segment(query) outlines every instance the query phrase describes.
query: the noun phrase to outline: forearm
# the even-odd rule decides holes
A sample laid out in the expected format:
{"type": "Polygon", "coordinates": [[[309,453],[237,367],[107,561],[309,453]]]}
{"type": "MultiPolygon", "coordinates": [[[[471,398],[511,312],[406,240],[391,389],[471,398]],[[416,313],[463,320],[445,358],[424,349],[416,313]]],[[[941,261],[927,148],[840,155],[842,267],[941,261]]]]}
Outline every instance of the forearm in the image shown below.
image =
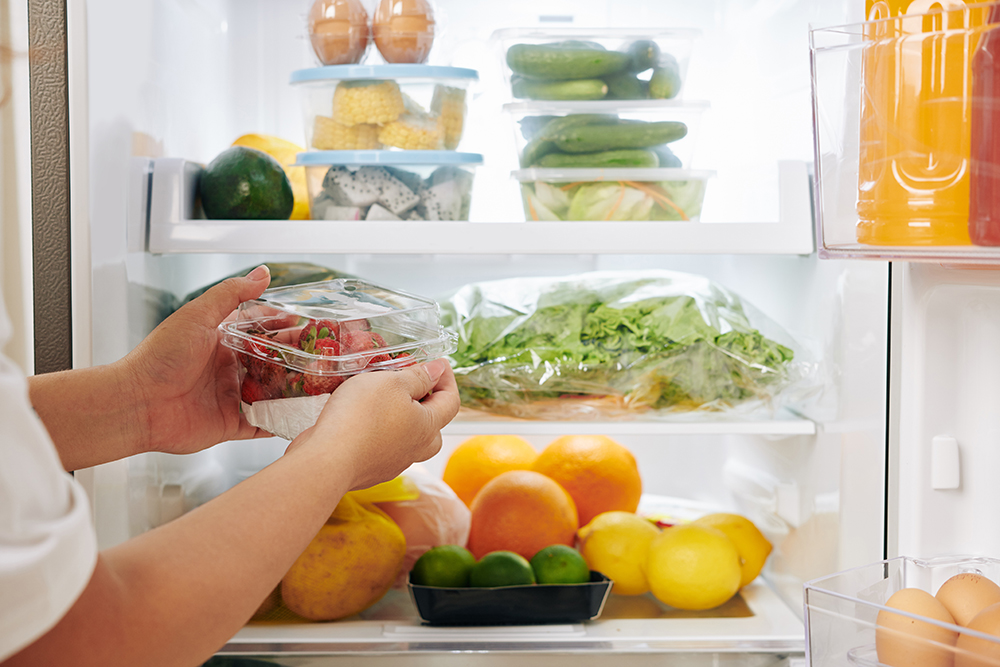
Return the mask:
{"type": "Polygon", "coordinates": [[[11,660],[10,665],[64,664],[113,666],[142,664],[149,667],[199,664],[217,650],[244,624],[309,543],[349,487],[352,474],[349,467],[316,449],[300,448],[210,502],[172,522],[103,553],[92,580],[73,608],[50,633],[11,660]]]}
{"type": "Polygon", "coordinates": [[[54,443],[66,470],[75,470],[122,458],[143,451],[146,412],[137,389],[128,385],[123,361],[113,364],[33,376],[28,379],[30,401],[54,443]]]}

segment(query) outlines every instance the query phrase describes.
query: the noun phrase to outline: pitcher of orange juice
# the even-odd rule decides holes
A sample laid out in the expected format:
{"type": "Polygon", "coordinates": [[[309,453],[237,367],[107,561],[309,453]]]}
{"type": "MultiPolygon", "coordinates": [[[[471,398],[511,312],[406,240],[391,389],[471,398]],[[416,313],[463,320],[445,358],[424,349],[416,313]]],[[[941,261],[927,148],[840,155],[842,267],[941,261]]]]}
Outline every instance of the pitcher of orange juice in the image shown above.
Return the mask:
{"type": "Polygon", "coordinates": [[[881,0],[870,4],[867,40],[862,59],[859,186],[857,239],[861,243],[875,245],[961,245],[970,243],[968,231],[970,150],[971,60],[985,18],[984,13],[959,0],[881,0]]]}

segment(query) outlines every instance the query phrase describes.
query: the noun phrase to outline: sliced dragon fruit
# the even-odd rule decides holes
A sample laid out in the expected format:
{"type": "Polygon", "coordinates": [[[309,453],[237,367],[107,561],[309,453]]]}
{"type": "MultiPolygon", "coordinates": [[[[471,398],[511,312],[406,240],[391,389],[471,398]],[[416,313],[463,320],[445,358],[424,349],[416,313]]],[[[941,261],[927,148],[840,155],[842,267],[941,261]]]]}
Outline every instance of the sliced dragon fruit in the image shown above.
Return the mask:
{"type": "MultiPolygon", "coordinates": [[[[347,207],[331,205],[325,208],[321,219],[328,220],[358,220],[362,219],[362,209],[358,207],[347,207]]],[[[314,219],[319,219],[314,215],[314,219]]]]}
{"type": "Polygon", "coordinates": [[[353,173],[345,167],[336,166],[330,169],[324,178],[323,191],[335,205],[361,208],[369,206],[377,201],[381,191],[372,184],[358,178],[357,173],[353,173]]]}
{"type": "Polygon", "coordinates": [[[368,211],[365,220],[400,220],[400,218],[385,208],[384,208],[378,204],[373,204],[368,211]]]}
{"type": "Polygon", "coordinates": [[[461,215],[463,204],[463,198],[460,185],[456,180],[450,180],[435,185],[427,189],[421,196],[421,203],[417,208],[425,220],[445,220],[449,221],[461,219],[461,215]]]}
{"type": "Polygon", "coordinates": [[[355,179],[359,181],[376,187],[379,191],[378,203],[393,213],[398,215],[412,208],[420,202],[420,198],[402,181],[396,178],[384,168],[380,167],[365,166],[359,168],[355,174],[355,179]]]}

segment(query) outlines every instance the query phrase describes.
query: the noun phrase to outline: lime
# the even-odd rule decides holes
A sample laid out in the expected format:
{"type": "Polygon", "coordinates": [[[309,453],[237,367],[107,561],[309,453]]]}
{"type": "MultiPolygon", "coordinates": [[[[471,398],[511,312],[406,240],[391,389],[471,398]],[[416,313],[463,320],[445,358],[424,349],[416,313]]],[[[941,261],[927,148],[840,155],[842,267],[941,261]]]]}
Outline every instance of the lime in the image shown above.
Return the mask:
{"type": "Polygon", "coordinates": [[[531,565],[525,558],[516,553],[509,551],[493,551],[485,555],[472,566],[469,576],[469,585],[473,587],[493,587],[535,584],[535,578],[531,565]]]}
{"type": "Polygon", "coordinates": [[[587,563],[583,557],[576,549],[562,544],[556,544],[544,548],[535,554],[530,561],[536,580],[539,584],[575,584],[588,582],[590,578],[590,572],[587,563]]]}
{"type": "Polygon", "coordinates": [[[469,573],[475,562],[475,557],[466,549],[459,545],[443,545],[432,548],[419,557],[411,571],[411,580],[413,584],[438,587],[469,587],[469,573]]]}

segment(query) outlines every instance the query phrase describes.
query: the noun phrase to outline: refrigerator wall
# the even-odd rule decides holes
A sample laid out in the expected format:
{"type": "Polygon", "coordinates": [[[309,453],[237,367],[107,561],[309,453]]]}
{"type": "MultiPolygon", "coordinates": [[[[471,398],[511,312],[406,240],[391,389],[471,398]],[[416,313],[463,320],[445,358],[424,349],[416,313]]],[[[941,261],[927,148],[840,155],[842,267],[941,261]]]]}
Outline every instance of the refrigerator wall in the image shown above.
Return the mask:
{"type": "MultiPolygon", "coordinates": [[[[609,434],[636,453],[646,494],[744,513],[760,525],[776,545],[764,577],[743,594],[752,616],[741,618],[651,618],[657,614],[622,611],[593,624],[540,631],[434,630],[417,627],[404,599],[391,596],[360,620],[291,628],[246,628],[226,649],[232,653],[312,653],[409,655],[408,660],[443,659],[452,646],[501,665],[508,650],[537,654],[628,655],[637,660],[668,652],[693,664],[774,664],[802,653],[801,586],[810,578],[882,558],[884,529],[885,393],[889,275],[883,262],[819,262],[813,251],[809,165],[812,159],[807,27],[857,19],[855,2],[715,0],[701,3],[596,0],[499,3],[437,0],[442,33],[433,62],[477,68],[482,78],[473,96],[463,150],[483,152],[469,225],[427,226],[421,252],[394,238],[391,224],[372,224],[365,232],[385,239],[383,252],[359,251],[353,236],[313,253],[271,251],[288,239],[239,239],[239,248],[212,236],[193,242],[199,221],[157,220],[149,209],[153,160],[166,156],[206,163],[244,132],[264,132],[296,140],[303,134],[298,99],[287,83],[291,71],[312,64],[303,24],[308,4],[261,0],[94,0],[70,3],[86,16],[87,92],[70,99],[74,115],[87,117],[89,215],[75,218],[89,233],[89,318],[74,320],[93,339],[92,362],[107,363],[127,353],[191,290],[265,260],[307,260],[437,299],[468,282],[515,276],[558,275],[601,269],[663,268],[705,275],[736,291],[805,346],[825,377],[825,390],[809,403],[771,418],[695,422],[455,422],[446,428],[444,450],[426,466],[439,474],[450,451],[471,434],[518,432],[540,448],[565,432],[609,434]],[[717,170],[700,226],[664,227],[653,234],[630,222],[575,227],[573,237],[592,239],[586,250],[546,228],[523,223],[519,193],[508,172],[514,167],[513,124],[501,111],[505,93],[499,70],[500,55],[488,39],[494,29],[556,24],[591,27],[659,25],[700,29],[703,35],[692,59],[685,96],[710,102],[698,141],[697,166],[717,170]],[[517,252],[494,252],[513,232],[524,242],[517,252]],[[615,253],[599,253],[606,237],[615,253]]],[[[228,443],[191,457],[148,455],[87,471],[100,540],[105,547],[161,523],[208,500],[281,455],[285,442],[228,443]]],[[[326,664],[323,659],[283,658],[288,665],[326,664]]],[[[316,232],[334,235],[345,229],[332,222],[316,232]]]]}

